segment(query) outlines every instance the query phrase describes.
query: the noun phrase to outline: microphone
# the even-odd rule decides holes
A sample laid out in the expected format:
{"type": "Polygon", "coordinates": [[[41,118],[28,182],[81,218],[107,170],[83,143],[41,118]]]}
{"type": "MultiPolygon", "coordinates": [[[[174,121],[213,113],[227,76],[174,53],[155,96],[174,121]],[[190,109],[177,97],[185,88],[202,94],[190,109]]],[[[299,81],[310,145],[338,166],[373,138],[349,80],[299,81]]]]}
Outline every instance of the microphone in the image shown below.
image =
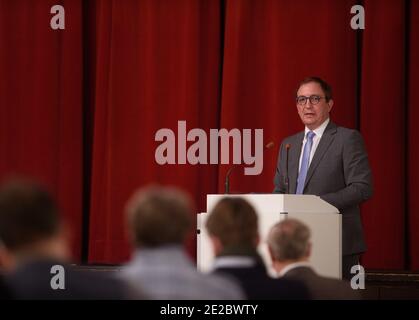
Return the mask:
{"type": "Polygon", "coordinates": [[[275,144],[273,143],[275,142],[271,141],[265,146],[265,150],[268,149],[272,148],[275,144]]]}
{"type": "MultiPolygon", "coordinates": [[[[229,194],[230,192],[230,175],[233,170],[237,165],[233,165],[227,172],[225,180],[225,194],[229,194]]],[[[270,141],[269,143],[265,145],[264,150],[270,149],[275,145],[273,141],[270,141]]]]}
{"type": "Polygon", "coordinates": [[[291,145],[290,144],[286,144],[285,149],[286,147],[286,173],[285,178],[286,190],[286,194],[289,194],[289,177],[288,172],[289,154],[289,150],[291,147],[291,145]]]}

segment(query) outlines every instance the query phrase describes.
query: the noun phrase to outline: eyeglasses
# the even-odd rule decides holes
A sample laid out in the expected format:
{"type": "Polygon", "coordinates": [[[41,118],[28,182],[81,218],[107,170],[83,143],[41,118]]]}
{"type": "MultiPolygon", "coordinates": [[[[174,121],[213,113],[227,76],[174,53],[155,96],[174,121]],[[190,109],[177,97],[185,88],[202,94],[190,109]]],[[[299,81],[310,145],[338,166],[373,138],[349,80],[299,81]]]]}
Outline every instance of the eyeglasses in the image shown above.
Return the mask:
{"type": "Polygon", "coordinates": [[[325,97],[323,97],[316,95],[312,95],[310,96],[300,96],[296,97],[296,100],[297,104],[302,106],[306,105],[307,101],[309,100],[312,105],[315,105],[319,103],[321,99],[325,99],[325,97]]]}

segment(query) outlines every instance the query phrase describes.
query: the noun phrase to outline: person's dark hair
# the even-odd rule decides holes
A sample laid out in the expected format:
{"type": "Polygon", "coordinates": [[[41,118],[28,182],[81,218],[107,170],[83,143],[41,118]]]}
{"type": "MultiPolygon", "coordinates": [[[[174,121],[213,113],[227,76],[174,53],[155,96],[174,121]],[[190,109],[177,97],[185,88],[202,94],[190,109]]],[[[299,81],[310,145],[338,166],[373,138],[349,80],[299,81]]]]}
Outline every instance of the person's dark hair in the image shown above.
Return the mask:
{"type": "Polygon", "coordinates": [[[255,247],[257,245],[256,240],[258,236],[258,220],[256,212],[252,205],[242,198],[236,197],[231,198],[224,198],[219,201],[210,214],[207,220],[206,225],[208,232],[212,235],[218,238],[224,247],[240,245],[255,247]]]}
{"type": "Polygon", "coordinates": [[[156,247],[171,244],[182,244],[189,232],[192,224],[193,207],[192,202],[188,194],[178,189],[170,187],[164,187],[152,186],[141,189],[134,194],[129,201],[126,209],[128,226],[134,239],[135,245],[139,247],[156,247]]]}
{"type": "Polygon", "coordinates": [[[304,85],[313,82],[318,83],[322,89],[322,90],[324,93],[326,102],[329,102],[332,97],[332,89],[330,85],[325,81],[319,77],[313,76],[312,77],[308,77],[301,81],[296,91],[296,96],[298,92],[298,91],[302,85],[304,85]]]}
{"type": "Polygon", "coordinates": [[[310,245],[310,230],[305,224],[298,220],[289,218],[291,219],[286,219],[276,224],[272,227],[268,236],[268,244],[271,249],[272,254],[275,260],[279,261],[294,260],[299,260],[307,255],[310,245]]]}
{"type": "Polygon", "coordinates": [[[3,184],[0,188],[0,242],[9,250],[17,250],[24,246],[33,244],[41,240],[47,239],[55,235],[59,231],[61,220],[58,213],[58,209],[53,199],[47,191],[39,185],[33,182],[15,180],[3,184]]]}

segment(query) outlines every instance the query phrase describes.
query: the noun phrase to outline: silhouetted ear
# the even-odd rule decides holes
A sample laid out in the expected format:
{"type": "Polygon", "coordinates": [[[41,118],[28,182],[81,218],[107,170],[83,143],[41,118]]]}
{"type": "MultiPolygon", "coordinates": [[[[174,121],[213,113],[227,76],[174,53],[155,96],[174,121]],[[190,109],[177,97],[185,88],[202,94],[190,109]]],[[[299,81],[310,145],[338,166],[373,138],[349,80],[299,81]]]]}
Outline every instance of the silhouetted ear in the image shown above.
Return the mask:
{"type": "Polygon", "coordinates": [[[334,103],[333,99],[330,99],[328,103],[329,107],[329,111],[328,109],[329,113],[331,111],[334,104],[334,103]]]}
{"type": "Polygon", "coordinates": [[[72,259],[72,255],[70,245],[73,241],[73,234],[70,227],[68,223],[64,222],[62,222],[59,228],[57,236],[56,241],[60,241],[61,247],[61,257],[67,260],[71,260],[72,259]]]}
{"type": "Polygon", "coordinates": [[[306,253],[306,257],[307,259],[310,258],[312,250],[312,244],[310,241],[307,245],[306,253]]]}
{"type": "Polygon", "coordinates": [[[67,222],[62,222],[59,228],[59,232],[58,233],[59,237],[68,243],[72,243],[73,239],[73,234],[70,227],[67,222]]]}
{"type": "Polygon", "coordinates": [[[218,256],[221,252],[223,248],[223,246],[219,238],[215,236],[210,235],[210,240],[212,244],[215,257],[216,256],[218,256]]]}
{"type": "Polygon", "coordinates": [[[273,253],[273,252],[270,246],[268,244],[268,248],[269,256],[272,262],[276,261],[275,260],[273,253]]]}
{"type": "Polygon", "coordinates": [[[13,256],[0,242],[0,268],[3,268],[10,271],[11,270],[14,268],[14,261],[13,256]]]}
{"type": "Polygon", "coordinates": [[[260,238],[259,234],[258,234],[255,239],[255,246],[257,247],[258,246],[260,242],[260,238]]]}

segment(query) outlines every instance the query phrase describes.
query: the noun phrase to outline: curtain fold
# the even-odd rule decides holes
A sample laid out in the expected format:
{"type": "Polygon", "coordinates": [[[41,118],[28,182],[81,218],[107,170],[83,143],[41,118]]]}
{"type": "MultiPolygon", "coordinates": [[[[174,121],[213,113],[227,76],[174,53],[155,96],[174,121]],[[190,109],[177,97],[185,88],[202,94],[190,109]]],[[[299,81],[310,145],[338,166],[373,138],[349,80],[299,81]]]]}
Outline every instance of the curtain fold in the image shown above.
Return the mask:
{"type": "Polygon", "coordinates": [[[418,195],[419,185],[419,145],[418,141],[419,135],[418,130],[416,130],[416,121],[419,117],[419,109],[417,105],[416,91],[419,86],[419,80],[417,76],[419,72],[419,1],[410,1],[409,13],[408,40],[408,49],[409,47],[407,68],[408,76],[408,108],[407,117],[408,121],[407,126],[407,138],[408,160],[407,170],[408,188],[407,193],[408,197],[407,210],[408,220],[405,232],[408,232],[407,242],[407,253],[409,256],[408,263],[409,261],[408,269],[419,271],[419,199],[418,195]]]}

